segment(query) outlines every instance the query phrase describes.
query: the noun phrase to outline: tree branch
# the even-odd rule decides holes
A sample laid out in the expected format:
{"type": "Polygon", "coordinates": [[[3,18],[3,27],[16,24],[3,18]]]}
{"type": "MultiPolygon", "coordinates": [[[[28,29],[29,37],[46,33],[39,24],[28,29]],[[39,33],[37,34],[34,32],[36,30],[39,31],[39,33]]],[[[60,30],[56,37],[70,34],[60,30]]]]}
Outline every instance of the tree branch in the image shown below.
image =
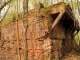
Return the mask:
{"type": "Polygon", "coordinates": [[[8,0],[8,1],[3,3],[0,7],[0,13],[1,11],[11,0],[8,0]]]}
{"type": "Polygon", "coordinates": [[[0,19],[0,21],[1,23],[4,19],[6,15],[9,10],[10,6],[9,6],[3,17],[0,19]]]}

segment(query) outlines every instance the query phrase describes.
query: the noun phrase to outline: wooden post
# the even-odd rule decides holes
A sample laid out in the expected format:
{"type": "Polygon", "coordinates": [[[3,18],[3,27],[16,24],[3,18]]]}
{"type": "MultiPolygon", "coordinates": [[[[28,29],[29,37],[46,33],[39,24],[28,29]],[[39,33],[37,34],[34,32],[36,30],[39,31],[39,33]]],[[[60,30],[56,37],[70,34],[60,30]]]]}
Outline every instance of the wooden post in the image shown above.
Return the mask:
{"type": "Polygon", "coordinates": [[[53,23],[52,26],[52,30],[55,26],[60,20],[64,13],[65,12],[60,12],[60,13],[53,23]]]}

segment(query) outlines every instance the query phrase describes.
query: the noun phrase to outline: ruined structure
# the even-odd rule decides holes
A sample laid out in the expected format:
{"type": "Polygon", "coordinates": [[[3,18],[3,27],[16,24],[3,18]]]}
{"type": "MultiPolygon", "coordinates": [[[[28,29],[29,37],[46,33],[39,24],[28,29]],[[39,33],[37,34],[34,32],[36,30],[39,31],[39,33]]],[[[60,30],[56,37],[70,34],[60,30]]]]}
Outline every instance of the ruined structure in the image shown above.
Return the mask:
{"type": "MultiPolygon", "coordinates": [[[[77,44],[76,46],[74,39],[75,34],[74,32],[79,30],[78,26],[78,22],[77,21],[73,15],[72,10],[68,4],[64,3],[60,3],[47,7],[43,8],[39,8],[38,11],[36,8],[30,11],[29,10],[28,21],[28,29],[27,33],[28,47],[28,60],[53,60],[55,58],[60,58],[67,53],[77,48],[77,44]]],[[[18,60],[17,55],[17,42],[16,37],[17,39],[16,34],[16,22],[12,22],[14,23],[7,24],[7,25],[2,27],[2,33],[1,37],[2,39],[0,41],[0,60],[18,60]]],[[[24,47],[23,34],[24,30],[23,32],[24,27],[23,29],[22,19],[18,21],[19,32],[20,48],[21,59],[23,60],[24,56],[23,53],[24,55],[24,47]]]]}

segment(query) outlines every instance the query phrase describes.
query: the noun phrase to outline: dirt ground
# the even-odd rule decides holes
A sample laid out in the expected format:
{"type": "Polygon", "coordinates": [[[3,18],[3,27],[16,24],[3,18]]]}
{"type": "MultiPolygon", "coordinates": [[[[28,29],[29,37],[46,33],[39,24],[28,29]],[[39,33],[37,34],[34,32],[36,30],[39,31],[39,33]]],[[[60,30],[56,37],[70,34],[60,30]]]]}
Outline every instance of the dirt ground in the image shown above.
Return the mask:
{"type": "Polygon", "coordinates": [[[65,56],[60,59],[61,60],[80,60],[80,52],[73,51],[69,53],[65,56]]]}

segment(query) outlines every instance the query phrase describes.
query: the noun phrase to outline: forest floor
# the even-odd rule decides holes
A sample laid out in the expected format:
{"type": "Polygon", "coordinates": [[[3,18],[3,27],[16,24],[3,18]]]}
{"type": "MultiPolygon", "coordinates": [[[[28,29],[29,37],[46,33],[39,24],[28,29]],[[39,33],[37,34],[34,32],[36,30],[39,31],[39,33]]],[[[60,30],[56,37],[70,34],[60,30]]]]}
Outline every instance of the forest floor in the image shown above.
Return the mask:
{"type": "Polygon", "coordinates": [[[60,59],[61,60],[80,60],[80,52],[73,51],[69,53],[65,56],[60,59]]]}

